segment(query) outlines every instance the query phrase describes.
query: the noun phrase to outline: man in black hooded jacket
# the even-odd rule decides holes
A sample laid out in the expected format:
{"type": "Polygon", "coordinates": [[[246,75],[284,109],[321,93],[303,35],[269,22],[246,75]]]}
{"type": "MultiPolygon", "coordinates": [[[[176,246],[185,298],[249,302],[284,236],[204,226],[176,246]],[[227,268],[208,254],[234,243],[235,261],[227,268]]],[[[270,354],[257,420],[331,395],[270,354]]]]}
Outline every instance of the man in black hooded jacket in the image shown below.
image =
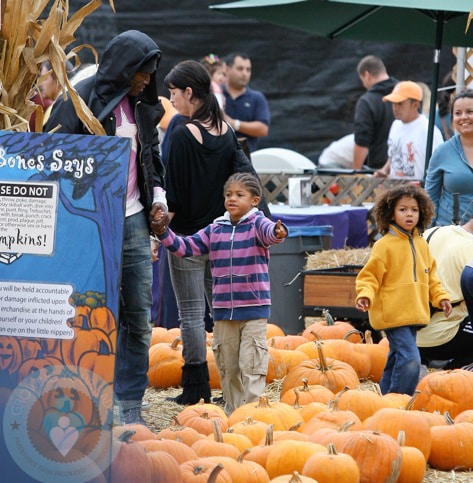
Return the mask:
{"type": "MultiPolygon", "coordinates": [[[[120,314],[117,341],[115,373],[115,394],[119,405],[121,422],[127,424],[145,424],[141,416],[142,399],[148,383],[148,352],[151,338],[152,266],[150,243],[150,221],[158,209],[168,214],[164,186],[164,167],[160,158],[157,125],[165,110],[158,99],[157,70],[161,54],[158,46],[148,35],[136,30],[131,30],[122,33],[113,38],[105,48],[96,74],[84,79],[76,85],[76,90],[103,127],[107,135],[131,138],[131,150],[127,190],[125,226],[122,261],[120,314]]],[[[78,134],[90,134],[77,115],[70,99],[65,100],[61,97],[55,103],[44,131],[49,131],[58,127],[55,132],[78,134]]]]}

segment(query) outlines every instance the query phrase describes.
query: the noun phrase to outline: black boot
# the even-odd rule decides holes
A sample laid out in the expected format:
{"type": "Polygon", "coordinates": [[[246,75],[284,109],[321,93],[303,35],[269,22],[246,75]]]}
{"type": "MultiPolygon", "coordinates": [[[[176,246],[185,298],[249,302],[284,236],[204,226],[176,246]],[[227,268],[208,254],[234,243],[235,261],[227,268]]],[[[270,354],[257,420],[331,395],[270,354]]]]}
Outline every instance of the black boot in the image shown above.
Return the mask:
{"type": "Polygon", "coordinates": [[[207,362],[203,363],[195,364],[186,364],[183,366],[182,377],[182,384],[183,390],[182,394],[174,398],[169,398],[178,404],[185,405],[197,404],[202,398],[205,403],[210,403],[211,392],[209,382],[209,374],[207,362]]]}

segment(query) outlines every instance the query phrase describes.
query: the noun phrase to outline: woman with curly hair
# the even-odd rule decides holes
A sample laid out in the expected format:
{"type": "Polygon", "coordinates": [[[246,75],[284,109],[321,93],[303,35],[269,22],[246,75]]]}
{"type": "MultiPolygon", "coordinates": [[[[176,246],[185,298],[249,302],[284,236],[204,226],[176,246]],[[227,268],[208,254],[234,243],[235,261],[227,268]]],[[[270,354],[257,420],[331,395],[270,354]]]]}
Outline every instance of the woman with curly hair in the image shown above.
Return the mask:
{"type": "Polygon", "coordinates": [[[393,392],[413,395],[418,382],[421,364],[421,359],[416,343],[416,333],[418,329],[427,325],[430,320],[429,300],[433,306],[441,308],[448,318],[452,310],[449,294],[444,290],[436,273],[436,263],[429,249],[428,243],[420,235],[430,225],[434,212],[433,203],[423,189],[412,184],[404,184],[388,190],[379,197],[374,208],[375,220],[379,231],[383,236],[374,245],[369,259],[356,278],[356,308],[364,312],[368,310],[370,324],[375,329],[385,331],[390,348],[380,387],[383,394],[393,392]]]}

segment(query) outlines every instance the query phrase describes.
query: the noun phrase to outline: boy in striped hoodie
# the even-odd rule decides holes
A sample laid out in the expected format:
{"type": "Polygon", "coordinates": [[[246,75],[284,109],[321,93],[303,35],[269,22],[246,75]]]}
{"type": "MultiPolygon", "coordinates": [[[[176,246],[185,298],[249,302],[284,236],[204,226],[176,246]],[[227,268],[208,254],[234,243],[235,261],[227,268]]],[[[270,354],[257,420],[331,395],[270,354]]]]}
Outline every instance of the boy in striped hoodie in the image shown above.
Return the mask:
{"type": "Polygon", "coordinates": [[[216,363],[219,371],[226,413],[230,414],[237,407],[256,400],[264,392],[269,355],[266,340],[266,326],[270,311],[270,286],[268,269],[269,255],[269,246],[282,242],[288,233],[287,228],[278,220],[275,224],[256,209],[262,194],[260,182],[254,175],[247,173],[236,173],[229,177],[224,187],[225,214],[203,229],[191,236],[177,236],[169,227],[163,228],[159,236],[161,242],[174,256],[185,257],[209,254],[213,282],[212,303],[214,324],[213,349],[216,363]]]}

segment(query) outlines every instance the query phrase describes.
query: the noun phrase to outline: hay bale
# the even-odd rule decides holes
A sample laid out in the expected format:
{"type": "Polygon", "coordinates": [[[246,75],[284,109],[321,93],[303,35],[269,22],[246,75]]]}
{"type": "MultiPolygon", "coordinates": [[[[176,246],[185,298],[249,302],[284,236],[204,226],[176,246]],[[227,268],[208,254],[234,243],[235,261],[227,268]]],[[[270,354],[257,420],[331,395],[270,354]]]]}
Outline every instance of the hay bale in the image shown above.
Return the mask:
{"type": "Polygon", "coordinates": [[[347,265],[358,265],[363,266],[367,261],[371,251],[371,248],[367,247],[366,248],[350,249],[340,249],[324,250],[308,255],[306,263],[305,270],[316,270],[320,269],[341,267],[347,265]]]}

